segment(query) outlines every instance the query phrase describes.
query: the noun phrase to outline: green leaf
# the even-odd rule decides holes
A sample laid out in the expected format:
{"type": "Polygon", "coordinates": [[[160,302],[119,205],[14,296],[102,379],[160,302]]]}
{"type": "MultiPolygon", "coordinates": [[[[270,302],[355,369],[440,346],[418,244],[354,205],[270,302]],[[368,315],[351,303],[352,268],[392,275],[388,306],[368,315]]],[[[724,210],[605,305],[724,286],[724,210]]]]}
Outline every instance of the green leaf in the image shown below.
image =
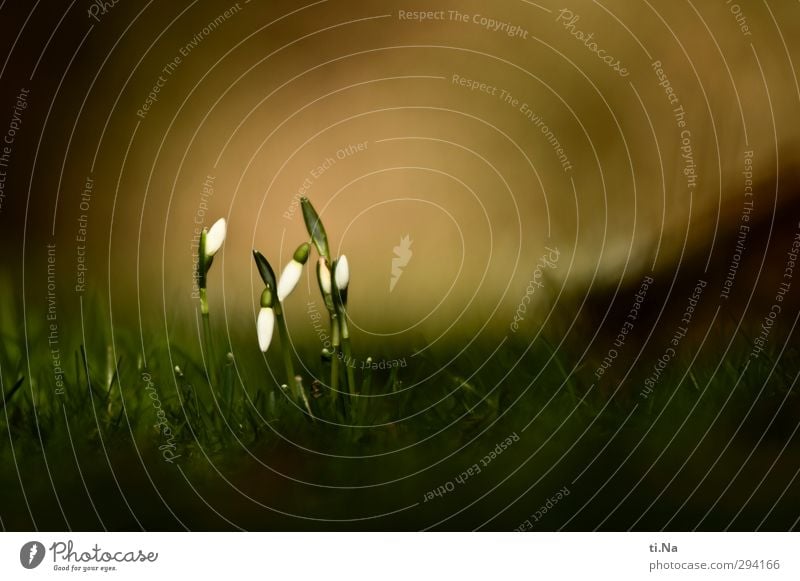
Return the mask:
{"type": "Polygon", "coordinates": [[[302,211],[305,223],[309,234],[318,251],[319,255],[330,260],[330,256],[327,236],[323,225],[316,211],[310,201],[305,197],[301,197],[301,203],[302,211]]]}
{"type": "Polygon", "coordinates": [[[8,404],[14,395],[21,386],[24,380],[24,376],[18,379],[18,380],[11,389],[5,396],[3,402],[4,400],[4,406],[8,404]]]}
{"type": "Polygon", "coordinates": [[[253,255],[260,275],[265,285],[274,292],[276,292],[277,287],[275,275],[273,270],[266,258],[257,250],[253,250],[253,255]]]}

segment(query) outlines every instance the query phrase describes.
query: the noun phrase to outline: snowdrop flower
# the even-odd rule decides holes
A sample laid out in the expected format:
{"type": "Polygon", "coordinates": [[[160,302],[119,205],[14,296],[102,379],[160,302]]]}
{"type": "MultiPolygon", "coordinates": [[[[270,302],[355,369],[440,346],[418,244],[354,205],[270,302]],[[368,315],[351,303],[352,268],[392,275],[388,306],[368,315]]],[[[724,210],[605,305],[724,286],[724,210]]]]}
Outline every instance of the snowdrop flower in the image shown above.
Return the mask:
{"type": "Polygon", "coordinates": [[[203,228],[200,238],[198,253],[198,260],[196,268],[197,283],[199,288],[201,314],[207,318],[209,309],[207,295],[207,276],[213,262],[214,256],[222,246],[224,242],[226,234],[226,220],[220,217],[212,226],[209,230],[203,228]]]}
{"type": "Polygon", "coordinates": [[[225,218],[220,218],[213,224],[206,234],[205,255],[209,258],[214,256],[221,247],[225,240],[227,229],[225,218]]]}
{"type": "Polygon", "coordinates": [[[271,342],[273,334],[275,322],[275,313],[272,307],[272,294],[269,288],[265,288],[261,297],[261,307],[257,319],[257,335],[260,349],[263,353],[267,351],[271,342]]]}
{"type": "Polygon", "coordinates": [[[274,328],[275,316],[273,309],[262,307],[259,312],[257,320],[257,333],[260,351],[264,352],[267,351],[271,342],[274,328]]]}
{"type": "Polygon", "coordinates": [[[277,287],[277,292],[278,300],[282,302],[292,293],[300,279],[304,265],[308,259],[310,248],[309,243],[304,243],[297,248],[292,259],[284,269],[278,282],[277,287]]]}
{"type": "Polygon", "coordinates": [[[324,295],[329,295],[332,293],[331,276],[330,270],[324,257],[320,257],[318,261],[318,266],[317,271],[320,288],[324,295]]]}
{"type": "Polygon", "coordinates": [[[349,271],[349,265],[345,255],[341,255],[336,262],[334,275],[337,289],[340,291],[345,291],[349,283],[350,274],[349,271]]]}

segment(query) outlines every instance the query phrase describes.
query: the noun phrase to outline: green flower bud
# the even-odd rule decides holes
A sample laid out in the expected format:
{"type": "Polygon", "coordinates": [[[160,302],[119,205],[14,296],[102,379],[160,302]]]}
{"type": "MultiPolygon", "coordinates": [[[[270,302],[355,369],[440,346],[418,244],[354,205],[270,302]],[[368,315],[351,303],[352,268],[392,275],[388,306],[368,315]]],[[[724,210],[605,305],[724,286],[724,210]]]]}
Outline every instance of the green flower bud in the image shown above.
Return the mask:
{"type": "Polygon", "coordinates": [[[307,262],[309,256],[310,250],[310,246],[307,242],[300,245],[296,250],[293,256],[293,259],[303,265],[307,262]]]}
{"type": "Polygon", "coordinates": [[[268,286],[262,292],[260,300],[260,304],[262,308],[271,308],[273,305],[273,297],[272,292],[268,286]]]}

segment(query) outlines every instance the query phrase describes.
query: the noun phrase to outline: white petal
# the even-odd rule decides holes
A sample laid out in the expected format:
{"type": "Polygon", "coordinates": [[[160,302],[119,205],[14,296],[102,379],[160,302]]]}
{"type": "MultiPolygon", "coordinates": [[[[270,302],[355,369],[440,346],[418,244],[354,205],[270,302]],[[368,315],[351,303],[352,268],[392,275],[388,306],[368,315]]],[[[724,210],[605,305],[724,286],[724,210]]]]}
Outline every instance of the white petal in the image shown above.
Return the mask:
{"type": "Polygon", "coordinates": [[[291,260],[284,269],[277,284],[277,292],[278,300],[283,302],[295,288],[302,274],[303,265],[295,260],[291,260]]]}
{"type": "Polygon", "coordinates": [[[259,347],[262,352],[266,352],[270,344],[272,338],[274,327],[275,317],[273,309],[269,308],[261,308],[258,315],[257,322],[257,331],[259,347]]]}
{"type": "Polygon", "coordinates": [[[345,255],[341,255],[337,261],[336,265],[335,276],[336,285],[339,290],[346,290],[347,286],[348,286],[350,277],[348,261],[345,255]]]}
{"type": "Polygon", "coordinates": [[[226,235],[226,221],[224,218],[220,218],[210,228],[206,236],[206,248],[205,246],[206,255],[210,257],[215,255],[224,242],[226,235]]]}
{"type": "Polygon", "coordinates": [[[330,295],[332,291],[331,284],[331,278],[330,271],[324,258],[319,258],[319,276],[320,284],[321,288],[326,295],[330,295]]]}

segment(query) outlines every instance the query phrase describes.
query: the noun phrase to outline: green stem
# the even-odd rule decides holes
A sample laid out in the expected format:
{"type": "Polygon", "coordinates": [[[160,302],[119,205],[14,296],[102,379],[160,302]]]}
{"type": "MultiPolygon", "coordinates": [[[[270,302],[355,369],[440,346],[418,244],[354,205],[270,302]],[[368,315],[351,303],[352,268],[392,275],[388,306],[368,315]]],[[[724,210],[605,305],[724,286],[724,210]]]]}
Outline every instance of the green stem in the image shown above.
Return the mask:
{"type": "Polygon", "coordinates": [[[294,371],[293,361],[291,351],[288,330],[280,303],[276,302],[273,306],[281,340],[281,347],[290,393],[295,402],[302,404],[308,413],[310,419],[314,421],[314,416],[301,381],[296,375],[294,371]]]}
{"type": "Polygon", "coordinates": [[[280,304],[276,302],[273,307],[275,314],[281,341],[281,347],[287,379],[287,385],[289,386],[292,397],[297,401],[299,401],[298,387],[291,354],[288,330],[282,311],[280,304]]]}
{"type": "Polygon", "coordinates": [[[371,357],[367,357],[365,361],[365,377],[362,386],[362,394],[366,395],[370,395],[372,391],[372,363],[373,361],[371,357]]]}
{"type": "Polygon", "coordinates": [[[360,423],[366,412],[367,404],[368,400],[366,396],[370,395],[372,391],[372,357],[367,357],[364,363],[366,368],[364,372],[364,378],[361,390],[361,397],[359,400],[360,405],[358,406],[359,422],[360,423]]]}
{"type": "Polygon", "coordinates": [[[340,323],[342,339],[342,347],[345,363],[348,387],[348,391],[352,399],[356,395],[355,386],[355,379],[351,344],[349,336],[349,330],[347,324],[347,318],[344,309],[341,309],[340,323]]]}
{"type": "Polygon", "coordinates": [[[206,353],[205,353],[209,378],[209,383],[213,385],[217,378],[216,373],[215,352],[213,344],[213,338],[210,325],[207,292],[205,287],[200,287],[200,300],[201,314],[203,321],[203,340],[206,353]]]}
{"type": "Polygon", "coordinates": [[[339,391],[340,369],[340,365],[342,360],[341,321],[339,315],[332,310],[330,319],[331,327],[333,354],[331,364],[331,391],[335,399],[334,404],[343,419],[347,418],[350,406],[347,398],[339,391]]]}
{"type": "Polygon", "coordinates": [[[337,315],[332,313],[330,317],[330,323],[332,340],[331,341],[332,348],[331,369],[331,376],[330,385],[333,397],[338,398],[340,349],[341,342],[340,337],[340,333],[338,319],[337,315]]]}

